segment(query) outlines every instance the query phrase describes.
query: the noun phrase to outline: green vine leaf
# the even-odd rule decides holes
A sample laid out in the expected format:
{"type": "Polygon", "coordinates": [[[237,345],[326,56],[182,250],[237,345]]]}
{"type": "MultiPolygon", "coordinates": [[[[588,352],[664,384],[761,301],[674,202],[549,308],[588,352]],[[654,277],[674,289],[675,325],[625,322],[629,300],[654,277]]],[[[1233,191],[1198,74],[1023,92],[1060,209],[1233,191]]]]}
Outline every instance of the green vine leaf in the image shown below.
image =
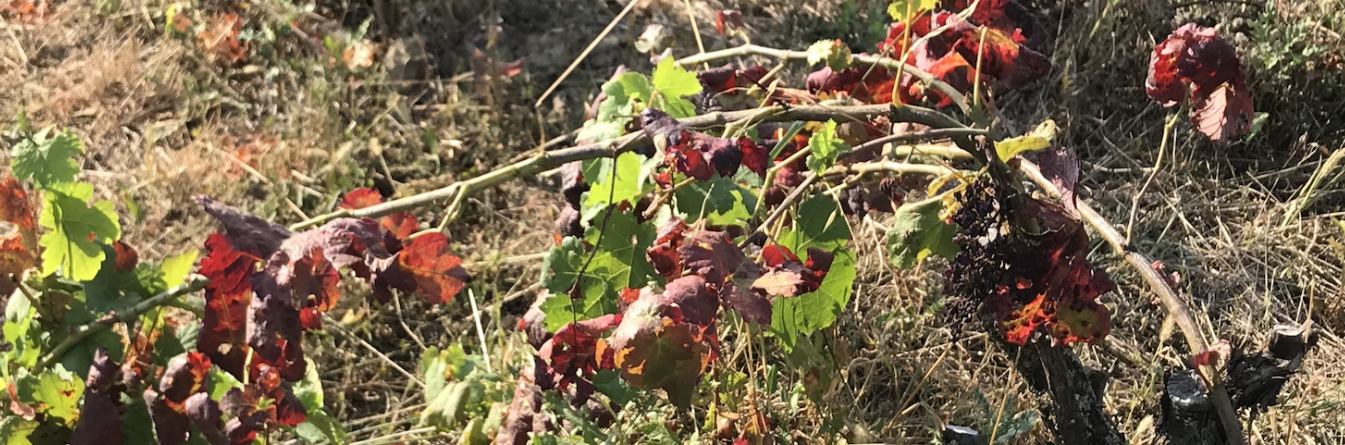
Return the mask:
{"type": "Polygon", "coordinates": [[[958,246],[952,241],[958,230],[954,226],[946,223],[940,216],[944,201],[936,199],[917,203],[911,203],[901,206],[895,213],[896,219],[887,232],[887,247],[889,262],[898,269],[908,269],[915,266],[920,261],[932,254],[936,254],[950,259],[957,254],[958,246]]]}
{"type": "Polygon", "coordinates": [[[792,298],[784,298],[776,300],[772,307],[771,329],[786,350],[791,350],[800,336],[807,335],[832,325],[851,298],[853,285],[856,275],[856,258],[854,252],[847,249],[836,251],[830,270],[818,290],[792,298]]]}
{"type": "Polygon", "coordinates": [[[33,445],[29,437],[36,431],[40,424],[34,420],[26,420],[19,416],[15,415],[8,415],[0,420],[0,438],[6,438],[4,444],[7,445],[33,445]]]}
{"type": "Polygon", "coordinates": [[[683,97],[699,93],[702,87],[696,75],[678,66],[672,58],[664,58],[654,69],[652,79],[636,72],[625,73],[604,84],[602,89],[607,98],[599,105],[597,115],[585,124],[578,135],[576,140],[604,141],[614,139],[625,133],[625,123],[644,106],[651,106],[664,111],[674,118],[693,117],[696,113],[694,104],[683,97]],[[637,102],[643,106],[637,107],[637,102]]]}
{"type": "Polygon", "coordinates": [[[838,250],[847,244],[851,236],[851,231],[842,211],[836,202],[826,195],[815,195],[800,204],[791,230],[782,231],[778,239],[778,243],[797,253],[805,252],[810,246],[829,251],[838,250]]]}
{"type": "Polygon", "coordinates": [[[650,179],[657,162],[632,152],[620,154],[615,161],[608,159],[600,159],[586,165],[584,175],[586,179],[592,177],[594,181],[586,199],[585,205],[613,205],[638,202],[640,198],[652,191],[654,186],[650,179]],[[615,179],[613,175],[613,167],[615,171],[615,179]]]}
{"type": "MultiPolygon", "coordinates": [[[[621,81],[626,75],[622,77],[605,83],[602,88],[607,97],[599,106],[597,114],[594,119],[587,121],[575,139],[579,140],[604,141],[614,139],[621,136],[624,132],[625,123],[628,119],[622,116],[632,114],[630,104],[631,100],[625,85],[621,81]]],[[[636,73],[626,73],[632,75],[643,78],[643,75],[636,73]]]]}
{"type": "Polygon", "coordinates": [[[567,293],[579,275],[579,270],[583,266],[585,249],[581,240],[575,237],[566,237],[559,246],[552,248],[543,262],[541,276],[541,285],[552,293],[563,294],[567,293]]]}
{"type": "Polygon", "coordinates": [[[850,300],[856,272],[856,258],[854,252],[844,248],[851,236],[851,230],[836,202],[823,194],[811,198],[800,204],[792,229],[784,230],[777,239],[778,243],[799,254],[801,260],[806,261],[808,248],[817,248],[834,253],[834,259],[828,273],[820,286],[816,291],[795,297],[776,300],[772,308],[771,329],[787,350],[792,349],[799,336],[810,334],[833,324],[841,311],[850,300]]]}
{"type": "Polygon", "coordinates": [[[810,137],[808,146],[812,152],[807,159],[807,167],[814,172],[820,173],[833,166],[839,156],[850,151],[851,147],[841,141],[836,135],[837,122],[830,120],[825,125],[824,129],[816,132],[810,137]]]}
{"type": "Polygon", "coordinates": [[[38,375],[27,374],[21,371],[17,380],[19,398],[47,416],[61,419],[68,425],[73,426],[78,418],[79,410],[79,403],[84,390],[84,381],[61,366],[57,366],[38,375]]]}
{"type": "Polygon", "coordinates": [[[653,70],[653,88],[659,92],[659,98],[652,102],[655,107],[664,111],[674,118],[681,118],[694,116],[696,111],[693,103],[683,97],[685,96],[694,95],[702,91],[702,86],[696,75],[687,71],[680,66],[670,57],[664,57],[653,70]]]}
{"type": "Polygon", "coordinates": [[[39,243],[43,248],[43,273],[48,276],[60,269],[66,278],[81,281],[91,281],[97,274],[106,255],[99,243],[110,243],[120,237],[120,227],[112,203],[108,201],[98,201],[91,207],[87,204],[92,198],[93,186],[86,183],[69,183],[47,190],[44,207],[38,224],[49,230],[41,236],[39,243]]]}
{"type": "Polygon", "coordinates": [[[708,224],[719,226],[744,225],[751,217],[751,209],[756,207],[758,198],[755,191],[745,187],[726,177],[718,176],[709,181],[697,181],[683,187],[674,192],[674,203],[678,216],[688,223],[704,218],[708,224]]]}
{"type": "Polygon", "coordinates": [[[586,273],[602,280],[613,296],[622,289],[639,289],[648,284],[650,276],[655,274],[653,266],[647,261],[645,253],[655,239],[656,233],[652,227],[639,223],[633,215],[623,212],[613,212],[606,224],[606,233],[602,233],[601,220],[595,220],[595,226],[588,229],[585,238],[588,243],[595,246],[596,250],[586,273]]]}
{"type": "Polygon", "coordinates": [[[633,215],[623,212],[612,212],[606,224],[606,233],[599,237],[603,229],[602,216],[595,218],[585,237],[585,241],[595,249],[590,262],[584,248],[585,243],[571,236],[550,252],[543,265],[542,285],[557,296],[548,299],[539,307],[545,315],[544,324],[549,331],[554,331],[569,322],[588,319],[616,312],[618,292],[625,288],[636,289],[645,287],[655,274],[654,267],[646,260],[645,253],[657,235],[652,227],[638,222],[633,215]],[[588,267],[580,281],[578,300],[573,302],[574,310],[571,310],[570,291],[586,262],[588,267]]]}
{"type": "Polygon", "coordinates": [[[74,157],[83,154],[84,146],[81,140],[73,133],[67,130],[48,137],[52,129],[48,127],[17,143],[13,149],[11,167],[15,176],[19,179],[30,179],[40,188],[47,188],[56,184],[73,182],[80,168],[74,157]]]}

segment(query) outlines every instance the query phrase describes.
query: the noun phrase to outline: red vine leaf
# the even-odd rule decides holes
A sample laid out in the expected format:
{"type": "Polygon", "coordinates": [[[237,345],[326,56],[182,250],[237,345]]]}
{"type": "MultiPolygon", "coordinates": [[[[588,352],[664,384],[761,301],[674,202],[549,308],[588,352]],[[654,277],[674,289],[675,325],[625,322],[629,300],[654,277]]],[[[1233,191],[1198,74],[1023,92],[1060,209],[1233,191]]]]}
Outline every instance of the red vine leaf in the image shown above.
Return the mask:
{"type": "Polygon", "coordinates": [[[808,249],[809,258],[806,264],[800,263],[800,259],[786,247],[772,244],[763,248],[762,257],[768,270],[752,283],[752,288],[773,295],[792,297],[815,291],[819,288],[827,273],[834,258],[830,252],[814,247],[808,249]]]}
{"type": "Polygon", "coordinates": [[[716,15],[715,25],[717,33],[723,36],[731,35],[734,31],[741,30],[744,26],[741,12],[737,10],[719,10],[716,15]]]}
{"type": "Polygon", "coordinates": [[[342,199],[339,208],[354,210],[369,207],[383,203],[382,195],[375,189],[365,187],[361,187],[350,191],[342,199]]]}
{"type": "Polygon", "coordinates": [[[663,295],[668,303],[677,305],[686,322],[706,326],[714,324],[719,308],[719,300],[707,290],[707,280],[699,275],[688,275],[669,282],[666,286],[663,295]]]}
{"type": "Polygon", "coordinates": [[[304,330],[318,330],[322,329],[322,316],[318,309],[314,307],[307,307],[300,310],[300,324],[304,330]]]}
{"type": "Polygon", "coordinates": [[[183,412],[186,399],[192,394],[202,389],[207,373],[211,365],[210,359],[204,354],[197,352],[190,352],[186,355],[177,357],[168,364],[159,384],[159,389],[167,406],[175,411],[183,412]]]}
{"type": "MultiPolygon", "coordinates": [[[[396,240],[404,240],[419,229],[419,224],[417,218],[409,212],[404,211],[392,213],[379,219],[380,226],[396,240]]],[[[343,197],[339,208],[352,210],[365,208],[384,203],[381,195],[377,190],[370,188],[358,188],[349,192],[343,197]]],[[[389,247],[389,251],[395,252],[397,248],[389,247]]]]}
{"type": "Polygon", "coordinates": [[[166,398],[160,396],[160,394],[151,388],[145,390],[142,397],[149,409],[150,415],[158,441],[159,445],[180,445],[186,442],[190,434],[190,419],[182,411],[185,407],[177,409],[172,408],[166,398]]]}
{"type": "Polygon", "coordinates": [[[33,420],[36,416],[36,412],[34,408],[20,400],[16,390],[16,386],[15,382],[11,380],[6,385],[10,403],[9,409],[12,414],[19,416],[26,420],[33,420]]]}
{"type": "Polygon", "coordinates": [[[241,378],[247,352],[242,347],[247,317],[247,309],[252,297],[252,279],[260,260],[233,249],[220,232],[208,237],[205,246],[208,252],[201,264],[200,273],[211,281],[205,288],[205,304],[203,320],[196,349],[204,353],[223,369],[241,378]]]}
{"type": "Polygon", "coordinates": [[[1105,337],[1111,330],[1109,310],[1096,301],[1097,297],[1112,290],[1114,286],[1105,273],[1094,269],[1087,259],[1089,242],[1081,222],[1073,218],[1061,207],[1045,203],[1034,203],[1031,213],[1036,214],[1044,232],[1022,241],[1023,245],[1013,249],[1020,256],[1012,262],[1010,272],[1017,282],[1013,290],[1004,284],[996,296],[987,301],[987,306],[1001,319],[1009,342],[1024,344],[1038,328],[1044,328],[1055,340],[1065,344],[1096,341],[1105,337]],[[1015,295],[1036,295],[1031,301],[1019,306],[1014,303],[1015,295]]]}
{"type": "Polygon", "coordinates": [[[133,271],[139,263],[138,253],[135,249],[121,241],[118,240],[113,242],[113,246],[115,254],[114,268],[118,271],[133,271]]]}
{"type": "Polygon", "coordinates": [[[567,324],[557,331],[538,351],[538,357],[542,359],[547,367],[546,374],[552,379],[551,384],[562,390],[582,378],[593,375],[599,369],[611,369],[610,357],[604,357],[598,346],[598,339],[619,322],[616,315],[609,314],[604,316],[575,323],[567,324]]]}
{"type": "Polygon", "coordinates": [[[1241,63],[1233,46],[1223,39],[1215,29],[1188,23],[1174,31],[1152,51],[1146,83],[1146,92],[1153,100],[1168,107],[1177,105],[1189,95],[1194,107],[1192,122],[1198,130],[1216,143],[1225,143],[1248,132],[1254,113],[1252,100],[1241,63]]]}
{"type": "MultiPolygon", "coordinates": [[[[663,147],[666,165],[673,170],[701,181],[710,181],[715,173],[727,177],[732,177],[740,166],[746,165],[749,169],[761,175],[765,174],[767,154],[765,150],[746,137],[732,138],[721,138],[689,130],[679,122],[660,110],[648,108],[641,112],[642,129],[650,138],[663,147]]],[[[659,183],[667,183],[669,178],[661,178],[659,183]]]]}
{"type": "Polygon", "coordinates": [[[658,230],[656,241],[646,251],[647,259],[657,272],[667,280],[671,281],[682,275],[682,260],[679,250],[685,237],[686,224],[679,218],[674,216],[658,230]]]}
{"type": "Polygon", "coordinates": [[[217,402],[211,399],[209,393],[201,392],[190,396],[184,405],[187,416],[197,428],[205,437],[207,441],[213,445],[226,445],[231,444],[223,431],[223,424],[221,420],[223,413],[217,402]]]}
{"type": "Polygon", "coordinates": [[[293,234],[282,226],[242,212],[237,209],[220,203],[207,196],[197,196],[197,201],[202,205],[203,209],[217,220],[225,227],[224,238],[228,241],[231,248],[258,258],[266,258],[276,251],[284,241],[293,234]]]}
{"type": "Polygon", "coordinates": [[[95,351],[93,363],[90,368],[86,381],[83,406],[80,412],[79,423],[70,437],[70,445],[90,445],[108,443],[120,443],[123,439],[119,408],[120,392],[113,389],[119,367],[111,360],[105,349],[100,347],[95,351]]]}
{"type": "Polygon", "coordinates": [[[689,235],[679,249],[680,254],[684,260],[685,271],[702,276],[708,283],[715,286],[722,286],[726,281],[730,277],[746,264],[748,268],[757,267],[748,261],[742,250],[732,243],[724,232],[705,230],[699,230],[689,235]]]}
{"type": "Polygon", "coordinates": [[[6,175],[0,182],[0,220],[13,225],[13,229],[9,230],[0,225],[0,295],[7,296],[14,292],[17,281],[26,270],[34,268],[38,266],[37,247],[37,229],[35,224],[36,206],[33,198],[21,183],[12,176],[6,175]]]}
{"type": "Polygon", "coordinates": [[[614,353],[614,363],[624,379],[633,386],[646,389],[661,388],[667,393],[670,402],[683,409],[689,408],[693,394],[702,374],[714,356],[711,345],[704,336],[707,328],[694,324],[683,322],[680,311],[674,306],[670,306],[659,296],[648,294],[629,307],[625,312],[619,325],[607,342],[614,353]]]}
{"type": "Polygon", "coordinates": [[[445,303],[449,301],[462,290],[468,277],[466,270],[462,267],[462,259],[451,254],[448,237],[440,233],[428,233],[411,240],[398,255],[400,268],[412,277],[416,286],[416,293],[432,303],[445,303]]]}

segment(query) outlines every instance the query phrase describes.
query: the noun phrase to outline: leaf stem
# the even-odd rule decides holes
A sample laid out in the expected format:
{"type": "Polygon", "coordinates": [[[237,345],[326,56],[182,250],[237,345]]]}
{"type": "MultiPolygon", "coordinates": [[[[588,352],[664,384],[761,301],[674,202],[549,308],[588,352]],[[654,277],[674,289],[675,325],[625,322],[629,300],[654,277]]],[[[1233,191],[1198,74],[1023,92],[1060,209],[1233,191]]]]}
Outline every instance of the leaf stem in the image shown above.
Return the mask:
{"type": "Polygon", "coordinates": [[[118,323],[132,323],[141,315],[170,303],[183,295],[198,291],[205,288],[211,281],[200,275],[193,274],[188,277],[186,282],[165,291],[141,302],[131,308],[119,313],[115,313],[96,321],[80,326],[53,349],[37,366],[37,370],[46,369],[59,360],[64,354],[84,340],[93,335],[108,329],[118,323]]]}
{"type": "Polygon", "coordinates": [[[1127,245],[1131,241],[1139,204],[1143,196],[1157,175],[1160,169],[1171,138],[1171,134],[1178,120],[1178,117],[1182,114],[1180,110],[1176,113],[1173,113],[1165,124],[1162,139],[1154,165],[1142,186],[1136,194],[1132,196],[1131,203],[1131,208],[1128,222],[1126,226],[1126,241],[1127,245]]]}

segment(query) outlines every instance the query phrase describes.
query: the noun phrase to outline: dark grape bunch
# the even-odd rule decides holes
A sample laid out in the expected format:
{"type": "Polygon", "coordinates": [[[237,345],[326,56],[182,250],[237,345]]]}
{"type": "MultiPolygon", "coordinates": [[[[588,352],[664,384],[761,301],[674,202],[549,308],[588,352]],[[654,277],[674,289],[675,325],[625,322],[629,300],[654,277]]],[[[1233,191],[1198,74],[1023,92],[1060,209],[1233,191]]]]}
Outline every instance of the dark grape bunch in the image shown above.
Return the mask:
{"type": "Polygon", "coordinates": [[[996,196],[996,190],[989,181],[975,181],[957,195],[957,200],[962,204],[950,218],[961,230],[954,238],[954,242],[960,246],[960,250],[945,272],[948,293],[951,297],[947,303],[942,314],[945,324],[956,333],[960,333],[967,324],[972,322],[981,304],[994,293],[999,292],[1007,274],[1007,237],[999,236],[1007,225],[1006,210],[1007,201],[996,196]]]}
{"type": "Polygon", "coordinates": [[[944,313],[948,325],[958,332],[974,315],[1004,334],[1008,342],[1023,345],[1037,332],[1043,332],[1059,343],[1094,342],[1106,336],[1111,327],[1108,309],[1097,301],[1098,297],[1112,290],[1114,285],[1103,271],[1094,268],[1088,260],[1089,240],[1081,222],[1058,204],[1012,195],[1018,192],[1010,188],[994,186],[989,180],[970,183],[958,196],[962,204],[950,219],[963,230],[953,238],[960,250],[946,273],[947,288],[953,297],[944,313]]]}

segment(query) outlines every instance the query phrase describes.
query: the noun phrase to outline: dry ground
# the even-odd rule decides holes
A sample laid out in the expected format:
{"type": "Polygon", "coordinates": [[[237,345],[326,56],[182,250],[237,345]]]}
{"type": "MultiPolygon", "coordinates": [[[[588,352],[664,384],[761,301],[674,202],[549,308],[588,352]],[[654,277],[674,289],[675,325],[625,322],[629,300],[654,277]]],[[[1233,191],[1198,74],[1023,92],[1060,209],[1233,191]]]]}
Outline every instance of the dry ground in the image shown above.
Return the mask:
{"type": "MultiPolygon", "coordinates": [[[[651,21],[675,29],[678,55],[696,51],[683,1],[664,0],[639,9],[618,27],[540,108],[532,103],[623,6],[615,2],[475,0],[318,0],[317,5],[278,0],[171,3],[155,0],[52,2],[45,16],[8,14],[0,27],[0,103],[6,116],[23,109],[35,123],[74,129],[86,142],[85,174],[103,197],[120,201],[128,240],[150,259],[199,245],[212,227],[189,197],[203,192],[286,224],[329,210],[343,191],[368,184],[402,197],[497,167],[582,123],[584,107],[618,64],[648,72],[649,64],[632,43],[651,21]],[[192,26],[211,25],[225,12],[240,14],[248,56],[236,63],[221,61],[192,26]],[[526,60],[525,72],[513,78],[479,75],[488,64],[470,58],[474,48],[496,61],[526,60]],[[362,26],[373,51],[369,67],[348,67],[342,46],[360,42],[362,26]],[[170,8],[192,21],[183,33],[168,28],[170,8]]],[[[1345,76],[1341,69],[1345,15],[1341,0],[1193,2],[1094,0],[1075,2],[1031,2],[1055,34],[1052,76],[997,101],[1023,127],[1052,117],[1084,162],[1084,197],[1132,235],[1136,246],[1181,274],[1181,288],[1211,337],[1259,348],[1273,324],[1314,321],[1325,336],[1276,406],[1248,429],[1257,444],[1345,444],[1345,341],[1345,288],[1341,284],[1345,209],[1339,169],[1326,171],[1321,187],[1304,189],[1332,152],[1345,149],[1345,76]],[[1217,25],[1241,52],[1265,124],[1247,142],[1215,148],[1180,122],[1155,172],[1167,110],[1146,99],[1142,84],[1150,50],[1167,32],[1188,20],[1217,25]],[[1134,201],[1152,172],[1153,183],[1134,201]]],[[[770,399],[772,426],[790,431],[802,442],[818,441],[824,428],[841,427],[845,441],[929,444],[931,431],[944,423],[986,425],[976,393],[1013,414],[1036,406],[1005,354],[980,334],[953,338],[935,314],[942,279],[938,263],[915,272],[896,273],[882,260],[884,214],[853,222],[861,264],[856,296],[824,343],[839,367],[820,404],[770,399]]],[[[384,308],[346,297],[336,315],[345,320],[327,335],[313,336],[329,406],[358,437],[453,441],[454,434],[390,435],[413,428],[422,398],[397,367],[413,370],[423,348],[460,343],[472,351],[479,346],[467,297],[436,308],[406,300],[384,308]]],[[[450,231],[474,274],[472,286],[496,365],[519,366],[531,352],[511,329],[535,293],[540,261],[562,202],[546,179],[531,178],[475,196],[450,231]]],[[[1147,292],[1106,248],[1095,255],[1122,286],[1104,301],[1114,309],[1114,342],[1141,355],[1143,365],[1127,363],[1090,347],[1076,349],[1087,364],[1112,376],[1106,402],[1132,443],[1151,443],[1163,368],[1179,365],[1186,349],[1147,292]]],[[[710,29],[717,8],[741,8],[756,43],[801,49],[816,39],[842,37],[855,46],[872,43],[883,5],[876,0],[803,6],[781,0],[755,2],[690,1],[709,50],[728,45],[710,29]]],[[[718,363],[715,378],[756,365],[727,359],[718,363]]],[[[1012,443],[1045,443],[1049,437],[1040,427],[1012,443]]],[[[785,371],[780,384],[787,389],[802,379],[785,371]]],[[[437,206],[418,213],[427,222],[438,216],[437,206]]]]}

